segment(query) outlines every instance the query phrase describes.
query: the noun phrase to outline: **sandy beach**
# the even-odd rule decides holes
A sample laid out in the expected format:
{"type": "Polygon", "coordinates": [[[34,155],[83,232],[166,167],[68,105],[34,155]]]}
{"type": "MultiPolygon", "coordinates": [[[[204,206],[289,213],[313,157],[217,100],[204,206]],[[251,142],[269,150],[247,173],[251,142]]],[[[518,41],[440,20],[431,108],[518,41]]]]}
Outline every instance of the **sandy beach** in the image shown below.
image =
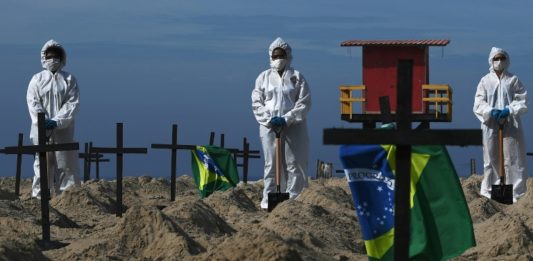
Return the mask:
{"type": "MultiPolygon", "coordinates": [[[[240,183],[238,187],[227,191],[217,192],[204,199],[200,199],[192,177],[180,176],[177,180],[176,202],[170,202],[170,183],[168,179],[145,177],[126,177],[124,181],[124,199],[125,211],[122,217],[115,216],[115,182],[107,180],[91,181],[51,199],[50,204],[51,238],[62,246],[54,249],[41,249],[36,242],[41,238],[40,213],[40,201],[30,197],[31,179],[22,180],[21,195],[18,199],[14,193],[15,178],[0,178],[0,260],[256,260],[367,260],[365,250],[347,181],[343,178],[334,178],[326,180],[311,180],[310,185],[298,199],[283,202],[270,213],[261,210],[259,206],[262,190],[262,182],[240,183]]],[[[468,250],[455,260],[533,260],[533,179],[528,180],[528,194],[514,205],[503,205],[480,196],[479,191],[481,176],[476,175],[461,180],[474,225],[477,246],[468,250]]]]}

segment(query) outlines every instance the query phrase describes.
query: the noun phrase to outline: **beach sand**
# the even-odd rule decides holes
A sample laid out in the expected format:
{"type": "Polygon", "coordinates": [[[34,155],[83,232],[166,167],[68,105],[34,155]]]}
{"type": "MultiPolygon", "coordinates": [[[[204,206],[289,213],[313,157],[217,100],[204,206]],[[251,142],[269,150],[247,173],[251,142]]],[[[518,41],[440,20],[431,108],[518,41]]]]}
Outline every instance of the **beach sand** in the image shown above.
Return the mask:
{"type": "MultiPolygon", "coordinates": [[[[50,199],[51,240],[61,243],[53,249],[41,249],[36,242],[41,239],[40,212],[40,201],[30,197],[31,179],[22,180],[20,199],[14,195],[14,178],[0,178],[0,260],[255,260],[367,260],[365,249],[347,182],[342,177],[325,180],[312,180],[309,186],[298,199],[283,202],[269,213],[260,209],[259,204],[262,192],[262,182],[242,184],[235,188],[224,192],[216,192],[207,198],[201,200],[191,176],[180,176],[177,180],[176,202],[169,202],[170,183],[168,179],[145,177],[125,177],[123,186],[125,211],[122,217],[115,216],[115,182],[106,180],[91,181],[50,199]]],[[[533,260],[533,180],[529,178],[527,195],[512,205],[503,205],[483,197],[478,194],[482,176],[475,175],[461,180],[474,224],[477,246],[468,250],[454,260],[533,260]]]]}

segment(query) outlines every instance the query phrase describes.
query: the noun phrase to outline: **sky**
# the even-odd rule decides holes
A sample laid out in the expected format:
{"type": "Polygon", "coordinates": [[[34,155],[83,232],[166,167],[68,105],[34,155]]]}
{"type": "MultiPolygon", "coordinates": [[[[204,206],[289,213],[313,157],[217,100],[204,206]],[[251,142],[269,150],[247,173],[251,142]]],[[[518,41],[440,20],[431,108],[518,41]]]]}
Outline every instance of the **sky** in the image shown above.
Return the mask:
{"type": "MultiPolygon", "coordinates": [[[[452,1],[361,1],[345,0],[323,1],[312,0],[270,1],[241,0],[227,1],[202,0],[192,1],[141,1],[137,0],[123,1],[37,1],[3,0],[0,6],[0,47],[3,51],[4,63],[0,63],[0,85],[3,91],[0,98],[3,114],[0,147],[16,146],[18,133],[24,133],[25,143],[29,144],[30,120],[25,98],[28,84],[33,74],[41,70],[40,49],[47,40],[54,39],[63,45],[68,55],[66,70],[76,76],[80,89],[80,109],[76,119],[76,139],[82,148],[85,141],[99,147],[115,146],[116,122],[124,123],[124,143],[126,147],[148,147],[148,155],[125,155],[124,160],[124,176],[170,177],[170,151],[149,149],[152,143],[170,143],[172,124],[178,124],[178,143],[183,144],[207,145],[210,132],[216,132],[216,145],[222,132],[225,136],[225,148],[241,148],[244,136],[248,139],[252,150],[261,150],[258,126],[251,109],[251,92],[258,74],[269,68],[268,47],[276,37],[283,37],[293,48],[293,67],[304,75],[309,84],[312,97],[312,107],[308,117],[310,143],[309,176],[315,177],[317,159],[333,163],[336,170],[341,168],[337,146],[322,144],[323,129],[332,127],[361,128],[360,124],[341,121],[338,86],[344,84],[362,85],[361,47],[340,47],[341,41],[355,39],[369,40],[384,39],[450,39],[448,47],[430,47],[430,83],[450,85],[453,89],[453,122],[432,124],[432,128],[480,129],[480,124],[472,112],[474,93],[480,78],[488,72],[488,56],[491,46],[503,47],[511,56],[511,72],[517,74],[526,87],[533,86],[533,54],[531,50],[533,18],[530,14],[533,2],[522,0],[502,4],[494,0],[452,1]]],[[[482,150],[480,146],[448,147],[459,176],[470,175],[470,159],[476,159],[476,173],[482,173],[482,150]]],[[[0,155],[0,176],[15,176],[16,157],[12,155],[0,155]]],[[[178,175],[192,175],[190,151],[179,151],[178,156],[178,175]]],[[[526,149],[533,152],[531,112],[523,117],[526,149]]],[[[263,159],[251,159],[249,180],[262,178],[263,159]]],[[[101,164],[101,176],[108,179],[115,179],[115,156],[108,155],[112,162],[101,164]]],[[[24,178],[33,177],[33,157],[25,155],[21,172],[24,178]]],[[[533,163],[529,156],[528,165],[533,163]]]]}

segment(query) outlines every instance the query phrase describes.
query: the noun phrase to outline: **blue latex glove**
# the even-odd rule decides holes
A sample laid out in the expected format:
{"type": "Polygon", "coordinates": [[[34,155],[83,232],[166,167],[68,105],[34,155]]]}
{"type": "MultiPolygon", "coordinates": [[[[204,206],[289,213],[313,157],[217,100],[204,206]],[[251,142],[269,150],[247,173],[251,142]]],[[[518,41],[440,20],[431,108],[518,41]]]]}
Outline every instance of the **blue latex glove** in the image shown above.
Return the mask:
{"type": "Polygon", "coordinates": [[[276,117],[278,116],[272,118],[270,123],[274,126],[278,127],[279,125],[280,127],[280,117],[276,117]]]}
{"type": "Polygon", "coordinates": [[[47,119],[45,122],[45,128],[50,130],[51,129],[55,129],[57,127],[57,123],[56,121],[47,119]]]}
{"type": "Polygon", "coordinates": [[[272,117],[270,121],[269,120],[269,124],[274,125],[275,125],[274,122],[275,122],[277,117],[272,117]]]}
{"type": "Polygon", "coordinates": [[[274,117],[270,120],[270,124],[277,127],[285,126],[286,124],[286,122],[284,118],[282,117],[276,117],[278,116],[274,117]]]}
{"type": "Polygon", "coordinates": [[[491,112],[491,117],[497,120],[498,120],[500,115],[502,111],[498,109],[492,109],[491,112]]]}
{"type": "Polygon", "coordinates": [[[286,121],[283,117],[279,117],[279,120],[278,125],[281,126],[285,126],[286,125],[286,121]]]}
{"type": "Polygon", "coordinates": [[[509,116],[510,112],[508,108],[506,108],[508,107],[504,108],[501,112],[498,117],[498,120],[503,120],[507,118],[509,116]]]}

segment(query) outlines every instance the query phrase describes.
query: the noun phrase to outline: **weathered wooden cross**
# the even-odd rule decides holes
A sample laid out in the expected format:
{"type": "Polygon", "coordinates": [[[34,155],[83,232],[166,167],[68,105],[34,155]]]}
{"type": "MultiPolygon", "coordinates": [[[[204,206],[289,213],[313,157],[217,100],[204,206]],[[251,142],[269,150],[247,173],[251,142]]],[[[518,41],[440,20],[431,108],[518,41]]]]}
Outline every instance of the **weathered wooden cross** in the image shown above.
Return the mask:
{"type": "Polygon", "coordinates": [[[247,185],[248,173],[249,163],[249,159],[259,159],[260,157],[260,151],[258,150],[250,150],[250,145],[246,138],[247,137],[243,138],[243,150],[238,150],[233,152],[235,159],[242,158],[242,163],[237,163],[237,167],[242,167],[243,171],[243,183],[247,185]]]}
{"type": "MultiPolygon", "coordinates": [[[[100,163],[103,162],[108,162],[111,160],[103,158],[100,155],[102,154],[98,154],[98,156],[94,159],[89,159],[89,162],[95,162],[96,176],[96,180],[99,180],[100,178],[100,163]]],[[[89,166],[89,175],[90,173],[90,164],[89,166]]]]}
{"type": "Polygon", "coordinates": [[[172,144],[151,144],[151,148],[156,149],[171,149],[171,177],[170,200],[175,202],[176,188],[176,178],[177,150],[195,150],[197,145],[188,145],[178,144],[178,140],[177,135],[178,128],[177,124],[172,124],[172,144]]]}
{"type": "Polygon", "coordinates": [[[116,155],[116,205],[116,217],[122,217],[123,208],[122,197],[123,166],[123,154],[147,154],[147,148],[125,148],[123,145],[123,123],[117,123],[116,134],[116,147],[92,147],[91,152],[98,154],[102,153],[103,154],[107,153],[116,155]]]}
{"type": "Polygon", "coordinates": [[[15,194],[17,197],[20,196],[20,185],[22,161],[22,155],[24,154],[31,155],[35,156],[35,152],[25,151],[22,149],[23,143],[23,134],[19,132],[18,137],[18,143],[17,147],[10,147],[13,149],[9,151],[7,151],[4,149],[0,149],[0,153],[9,154],[16,154],[17,156],[16,162],[15,189],[15,194]]]}
{"type": "Polygon", "coordinates": [[[79,150],[79,143],[47,144],[47,139],[45,125],[45,113],[38,113],[38,145],[22,146],[21,143],[22,140],[19,134],[19,142],[18,146],[12,147],[5,147],[3,152],[10,154],[34,154],[38,153],[40,166],[40,176],[41,210],[42,242],[45,247],[47,247],[51,245],[50,236],[49,203],[50,195],[48,180],[49,172],[48,174],[47,159],[46,153],[50,152],[76,150],[79,150]]]}
{"type": "Polygon", "coordinates": [[[83,153],[79,153],[79,158],[82,158],[84,161],[84,165],[83,163],[84,168],[83,173],[84,178],[84,182],[86,182],[90,179],[91,167],[91,162],[95,162],[96,164],[96,177],[97,181],[100,177],[99,176],[99,166],[100,162],[109,162],[109,159],[105,159],[103,158],[103,154],[94,153],[92,150],[92,142],[86,142],[84,145],[84,151],[83,153]]]}
{"type": "Polygon", "coordinates": [[[397,129],[351,129],[337,128],[325,129],[323,133],[323,143],[331,145],[356,144],[396,144],[396,168],[395,197],[395,207],[394,260],[409,260],[410,226],[410,185],[411,151],[411,145],[455,145],[462,146],[482,144],[481,130],[447,130],[411,129],[412,97],[412,74],[413,60],[399,60],[398,67],[397,102],[396,115],[397,129]]]}
{"type": "MultiPolygon", "coordinates": [[[[243,150],[232,148],[225,148],[232,153],[235,160],[242,157],[242,163],[237,163],[237,167],[242,167],[243,173],[243,183],[247,184],[248,175],[249,159],[251,158],[256,159],[260,159],[260,150],[250,150],[248,141],[245,136],[243,139],[243,150]]],[[[209,144],[214,146],[214,141],[215,133],[211,131],[210,136],[210,140],[209,144]]],[[[224,149],[224,134],[220,134],[220,147],[224,149]]]]}

